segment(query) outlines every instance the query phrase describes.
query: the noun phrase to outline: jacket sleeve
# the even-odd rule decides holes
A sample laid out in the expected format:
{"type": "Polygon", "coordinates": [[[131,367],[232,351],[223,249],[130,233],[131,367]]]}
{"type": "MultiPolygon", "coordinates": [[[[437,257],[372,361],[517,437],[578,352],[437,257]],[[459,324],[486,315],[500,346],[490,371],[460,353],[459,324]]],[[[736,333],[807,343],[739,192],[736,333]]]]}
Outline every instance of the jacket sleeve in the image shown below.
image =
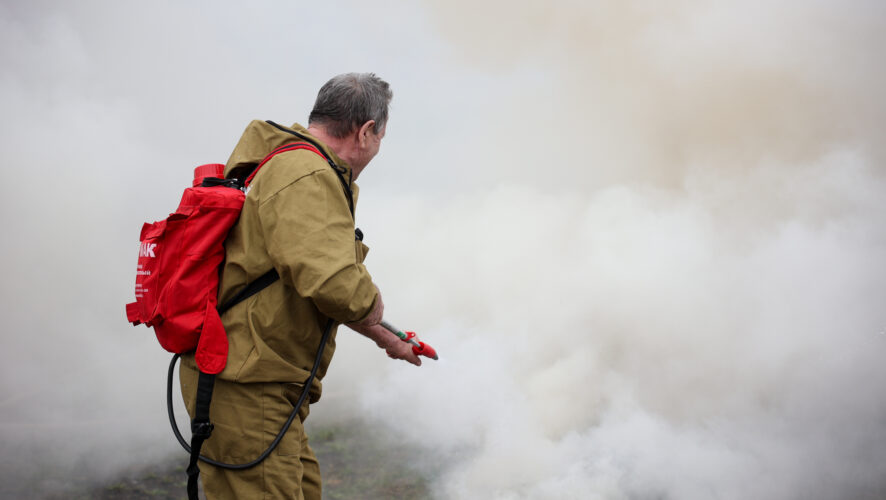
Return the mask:
{"type": "Polygon", "coordinates": [[[298,294],[311,299],[321,313],[342,323],[358,321],[368,316],[374,306],[378,293],[366,268],[358,259],[355,242],[354,225],[345,194],[335,173],[326,166],[323,170],[315,171],[292,182],[259,203],[259,211],[262,230],[271,260],[284,282],[294,287],[298,294]]]}

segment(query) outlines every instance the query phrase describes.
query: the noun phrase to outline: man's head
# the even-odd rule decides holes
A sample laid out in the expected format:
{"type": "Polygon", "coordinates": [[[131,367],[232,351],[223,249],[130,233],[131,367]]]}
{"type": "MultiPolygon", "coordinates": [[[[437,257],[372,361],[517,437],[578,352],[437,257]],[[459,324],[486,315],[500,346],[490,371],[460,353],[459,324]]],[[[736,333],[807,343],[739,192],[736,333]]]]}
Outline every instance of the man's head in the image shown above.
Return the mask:
{"type": "Polygon", "coordinates": [[[309,117],[309,129],[319,135],[354,169],[355,177],[377,153],[381,139],[384,136],[388,117],[388,108],[392,95],[389,84],[372,73],[349,73],[333,77],[320,89],[313,109],[309,117]]]}
{"type": "Polygon", "coordinates": [[[320,125],[331,135],[340,139],[346,137],[368,121],[375,121],[373,132],[377,134],[385,127],[388,116],[388,108],[392,95],[389,84],[372,73],[347,73],[331,78],[320,90],[309,118],[309,125],[320,125]]]}

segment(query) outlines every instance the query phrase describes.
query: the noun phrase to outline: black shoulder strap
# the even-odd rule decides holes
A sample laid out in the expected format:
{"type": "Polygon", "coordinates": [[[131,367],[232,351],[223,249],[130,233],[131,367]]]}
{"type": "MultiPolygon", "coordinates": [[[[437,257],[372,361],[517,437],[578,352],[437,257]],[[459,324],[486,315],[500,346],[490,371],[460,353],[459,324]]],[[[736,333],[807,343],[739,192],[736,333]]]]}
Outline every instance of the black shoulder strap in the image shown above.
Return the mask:
{"type": "Polygon", "coordinates": [[[187,489],[189,500],[198,500],[198,484],[199,470],[198,463],[202,446],[205,440],[209,438],[214,427],[209,418],[209,413],[215,378],[214,374],[207,374],[201,371],[199,373],[194,417],[191,422],[191,428],[192,434],[190,448],[190,457],[189,464],[186,470],[188,477],[187,489]]]}
{"type": "Polygon", "coordinates": [[[279,277],[277,270],[273,268],[246,286],[230,299],[223,304],[219,305],[218,310],[220,316],[234,306],[257,293],[275,282],[279,277]]]}

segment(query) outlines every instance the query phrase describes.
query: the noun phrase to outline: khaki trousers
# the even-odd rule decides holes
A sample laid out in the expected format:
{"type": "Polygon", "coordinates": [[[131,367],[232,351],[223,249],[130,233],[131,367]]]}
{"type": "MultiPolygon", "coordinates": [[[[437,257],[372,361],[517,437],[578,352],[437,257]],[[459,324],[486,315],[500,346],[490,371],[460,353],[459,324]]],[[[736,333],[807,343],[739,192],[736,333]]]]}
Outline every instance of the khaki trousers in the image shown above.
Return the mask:
{"type": "MultiPolygon", "coordinates": [[[[241,384],[216,379],[210,409],[210,419],[215,426],[211,436],[204,444],[200,455],[225,463],[238,464],[252,461],[265,451],[282,427],[296,404],[302,388],[298,384],[266,383],[241,384]]],[[[321,500],[321,476],[318,462],[308,443],[303,424],[309,413],[309,406],[306,402],[276,449],[260,464],[245,470],[234,470],[219,468],[200,461],[199,465],[204,492],[208,500],[263,499],[321,500]]],[[[189,413],[193,419],[198,373],[191,360],[181,364],[180,378],[182,394],[189,413]]]]}

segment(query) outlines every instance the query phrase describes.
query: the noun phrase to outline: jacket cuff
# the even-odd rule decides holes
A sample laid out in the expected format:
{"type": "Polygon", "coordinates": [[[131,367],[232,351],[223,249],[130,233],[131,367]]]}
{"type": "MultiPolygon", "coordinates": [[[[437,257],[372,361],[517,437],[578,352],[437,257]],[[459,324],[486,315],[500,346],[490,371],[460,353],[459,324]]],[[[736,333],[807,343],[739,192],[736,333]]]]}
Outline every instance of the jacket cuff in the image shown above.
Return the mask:
{"type": "Polygon", "coordinates": [[[360,323],[367,319],[374,311],[377,305],[379,298],[380,293],[377,288],[373,284],[374,294],[370,306],[361,314],[359,318],[350,323],[360,323]]]}

